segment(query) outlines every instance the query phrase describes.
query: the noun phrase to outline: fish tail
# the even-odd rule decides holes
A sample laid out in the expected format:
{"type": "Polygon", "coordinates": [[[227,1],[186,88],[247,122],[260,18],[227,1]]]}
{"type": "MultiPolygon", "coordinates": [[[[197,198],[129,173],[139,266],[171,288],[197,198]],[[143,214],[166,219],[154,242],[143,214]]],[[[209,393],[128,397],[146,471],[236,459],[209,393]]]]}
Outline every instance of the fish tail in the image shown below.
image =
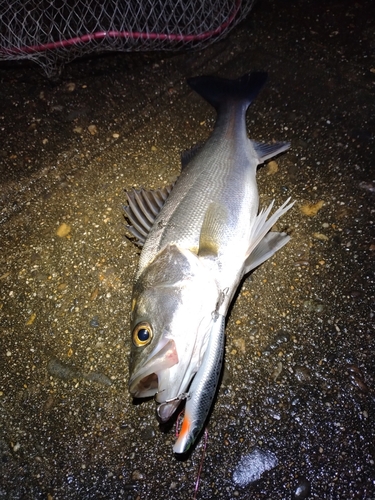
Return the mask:
{"type": "Polygon", "coordinates": [[[255,99],[267,80],[267,72],[253,72],[244,75],[236,80],[231,80],[213,76],[200,76],[187,79],[188,85],[212,105],[218,113],[220,108],[230,102],[240,103],[248,107],[251,103],[255,99]]]}

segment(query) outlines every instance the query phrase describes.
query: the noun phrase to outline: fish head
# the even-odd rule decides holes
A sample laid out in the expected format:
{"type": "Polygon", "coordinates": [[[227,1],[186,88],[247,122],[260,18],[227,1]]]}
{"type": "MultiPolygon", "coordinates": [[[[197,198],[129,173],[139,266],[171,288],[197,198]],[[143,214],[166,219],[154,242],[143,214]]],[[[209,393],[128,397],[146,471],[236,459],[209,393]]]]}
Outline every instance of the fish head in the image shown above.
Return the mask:
{"type": "Polygon", "coordinates": [[[143,271],[134,285],[132,301],[132,319],[131,324],[132,336],[129,389],[134,398],[154,397],[159,404],[158,415],[161,421],[166,421],[171,417],[186,393],[192,378],[199,368],[207,345],[212,317],[215,311],[218,298],[218,286],[210,271],[196,254],[188,250],[182,249],[173,244],[165,247],[143,271]]]}

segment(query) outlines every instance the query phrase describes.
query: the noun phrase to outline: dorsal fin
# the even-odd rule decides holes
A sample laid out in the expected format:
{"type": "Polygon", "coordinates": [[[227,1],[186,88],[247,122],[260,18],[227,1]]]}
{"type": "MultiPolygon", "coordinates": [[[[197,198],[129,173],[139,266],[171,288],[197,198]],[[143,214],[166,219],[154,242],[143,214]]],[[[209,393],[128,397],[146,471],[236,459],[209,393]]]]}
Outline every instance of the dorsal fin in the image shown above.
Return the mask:
{"type": "Polygon", "coordinates": [[[265,143],[261,143],[251,140],[251,142],[259,159],[260,164],[273,157],[285,151],[290,147],[290,143],[286,142],[278,142],[269,144],[265,143]]]}
{"type": "Polygon", "coordinates": [[[142,189],[138,190],[134,189],[125,192],[127,199],[128,205],[123,207],[127,218],[131,224],[126,226],[129,232],[137,239],[136,244],[142,247],[153,225],[156,218],[169,195],[172,189],[174,184],[172,184],[163,188],[155,190],[148,190],[142,189]]]}

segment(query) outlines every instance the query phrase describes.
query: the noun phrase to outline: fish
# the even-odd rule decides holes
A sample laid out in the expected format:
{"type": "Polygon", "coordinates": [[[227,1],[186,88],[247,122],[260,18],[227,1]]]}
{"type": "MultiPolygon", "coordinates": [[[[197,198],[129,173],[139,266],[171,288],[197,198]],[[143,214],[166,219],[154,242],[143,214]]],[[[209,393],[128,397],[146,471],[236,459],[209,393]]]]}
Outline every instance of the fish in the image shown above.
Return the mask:
{"type": "Polygon", "coordinates": [[[289,198],[273,212],[274,201],[265,209],[259,210],[259,197],[256,179],[257,167],[269,159],[286,151],[290,146],[289,142],[261,143],[248,138],[246,124],[247,109],[265,84],[268,75],[264,72],[250,72],[235,80],[211,76],[198,76],[187,80],[188,85],[216,109],[217,116],[213,131],[205,143],[196,146],[182,156],[180,175],[174,185],[155,190],[133,189],[126,192],[125,215],[129,223],[128,230],[142,249],[133,287],[131,307],[131,348],[129,370],[129,391],[134,398],[155,398],[158,420],[163,423],[171,419],[182,401],[186,401],[183,421],[179,435],[173,447],[174,454],[186,454],[197,439],[206,421],[214,400],[220,378],[224,354],[226,314],[242,278],[272,256],[290,240],[290,234],[271,231],[272,226],[294,205],[289,198]]]}

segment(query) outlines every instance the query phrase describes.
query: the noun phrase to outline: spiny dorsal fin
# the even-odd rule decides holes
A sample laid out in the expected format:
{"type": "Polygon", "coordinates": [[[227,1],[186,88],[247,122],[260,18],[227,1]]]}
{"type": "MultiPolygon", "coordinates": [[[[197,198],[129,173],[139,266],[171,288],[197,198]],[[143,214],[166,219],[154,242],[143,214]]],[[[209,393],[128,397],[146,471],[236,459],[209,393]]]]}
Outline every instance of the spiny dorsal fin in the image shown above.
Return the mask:
{"type": "Polygon", "coordinates": [[[202,257],[209,256],[217,256],[219,252],[220,244],[222,241],[223,228],[226,228],[228,215],[225,207],[216,203],[212,202],[209,206],[205,214],[199,238],[199,243],[198,256],[202,257]]]}
{"type": "Polygon", "coordinates": [[[128,205],[123,207],[127,218],[131,224],[126,226],[129,232],[137,239],[136,243],[142,247],[153,225],[156,218],[169,195],[172,189],[174,184],[173,184],[157,190],[147,190],[143,189],[139,190],[133,189],[125,192],[127,199],[128,205]]]}

